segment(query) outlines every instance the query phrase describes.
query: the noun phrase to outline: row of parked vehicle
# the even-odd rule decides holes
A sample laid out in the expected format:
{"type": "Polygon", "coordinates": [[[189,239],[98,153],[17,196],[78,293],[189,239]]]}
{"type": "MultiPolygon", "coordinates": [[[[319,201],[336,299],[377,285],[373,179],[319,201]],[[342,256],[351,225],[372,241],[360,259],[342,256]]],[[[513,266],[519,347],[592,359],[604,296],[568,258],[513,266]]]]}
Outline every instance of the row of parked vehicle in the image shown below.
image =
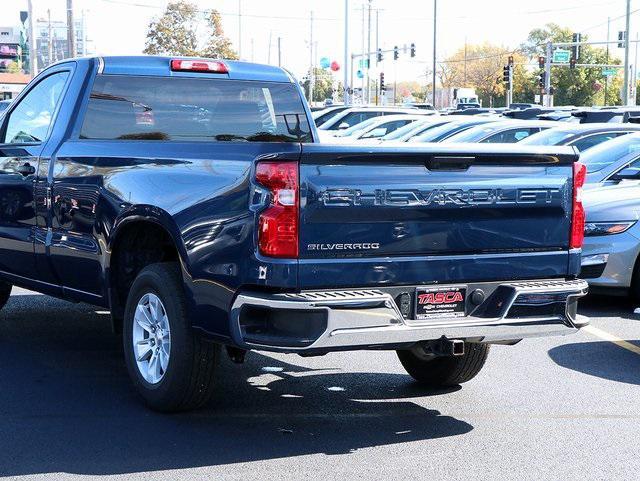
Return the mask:
{"type": "Polygon", "coordinates": [[[637,221],[640,215],[640,127],[635,118],[640,112],[632,108],[579,109],[572,107],[564,107],[554,110],[531,106],[501,112],[473,109],[443,115],[433,110],[410,108],[337,106],[313,113],[322,143],[346,143],[391,146],[404,143],[516,143],[533,146],[572,146],[580,152],[580,158],[587,168],[587,176],[583,201],[587,214],[581,276],[589,281],[592,291],[616,295],[628,295],[640,302],[640,225],[637,221]]]}

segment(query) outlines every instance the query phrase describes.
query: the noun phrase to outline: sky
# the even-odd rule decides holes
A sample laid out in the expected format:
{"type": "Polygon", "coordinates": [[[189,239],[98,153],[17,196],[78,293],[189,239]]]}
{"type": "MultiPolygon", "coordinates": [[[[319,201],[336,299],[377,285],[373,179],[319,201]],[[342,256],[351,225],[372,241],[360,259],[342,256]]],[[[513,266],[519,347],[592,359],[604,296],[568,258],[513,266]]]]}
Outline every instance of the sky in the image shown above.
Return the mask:
{"type": "MultiPolygon", "coordinates": [[[[278,64],[277,43],[280,36],[282,65],[300,77],[308,70],[311,60],[309,45],[312,31],[310,17],[313,11],[313,41],[317,46],[313,59],[326,57],[344,66],[344,22],[345,0],[191,0],[203,10],[214,8],[222,13],[224,32],[231,40],[235,49],[241,48],[242,60],[278,64]]],[[[552,21],[588,35],[591,40],[604,41],[607,37],[607,18],[611,18],[611,40],[617,39],[617,31],[624,29],[625,0],[439,0],[437,19],[437,59],[443,59],[468,43],[488,42],[512,48],[522,43],[531,29],[552,21]]],[[[433,41],[433,0],[371,0],[372,12],[371,46],[376,49],[376,10],[379,21],[378,45],[384,49],[416,43],[416,57],[412,59],[407,52],[394,62],[391,54],[387,54],[382,64],[371,69],[371,76],[384,70],[387,82],[396,79],[426,81],[426,71],[431,69],[433,41]]],[[[88,38],[93,41],[94,53],[101,55],[140,54],[144,47],[147,28],[152,20],[162,14],[169,0],[73,0],[77,18],[84,12],[88,38]]],[[[349,44],[351,53],[362,52],[363,27],[362,10],[369,0],[349,0],[349,44]]],[[[48,8],[53,20],[65,20],[66,0],[32,0],[35,18],[46,18],[48,8]]],[[[27,8],[27,0],[0,0],[3,4],[2,26],[18,25],[19,11],[27,8]]],[[[640,12],[640,0],[631,0],[632,10],[639,10],[632,15],[631,38],[635,38],[640,12]]],[[[622,52],[613,46],[613,53],[622,56],[622,52]]]]}

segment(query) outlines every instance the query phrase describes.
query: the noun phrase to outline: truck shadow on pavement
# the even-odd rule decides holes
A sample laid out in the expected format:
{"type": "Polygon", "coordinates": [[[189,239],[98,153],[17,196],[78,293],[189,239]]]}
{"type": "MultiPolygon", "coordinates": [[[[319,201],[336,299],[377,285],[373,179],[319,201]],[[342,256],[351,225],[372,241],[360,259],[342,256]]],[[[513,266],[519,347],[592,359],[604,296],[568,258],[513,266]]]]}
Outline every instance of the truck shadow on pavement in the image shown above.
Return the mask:
{"type": "Polygon", "coordinates": [[[40,295],[13,296],[0,315],[0,476],[61,472],[98,475],[131,473],[210,466],[313,454],[344,454],[363,448],[440,438],[468,433],[474,428],[470,424],[419,405],[413,399],[428,404],[430,397],[445,393],[422,389],[403,374],[332,370],[332,357],[323,358],[324,369],[313,369],[296,365],[297,356],[287,356],[288,363],[260,353],[250,353],[244,366],[234,365],[224,357],[219,370],[219,391],[209,406],[197,412],[174,415],[157,414],[145,408],[131,388],[123,362],[120,340],[109,331],[108,315],[83,304],[71,304],[40,295]]]}

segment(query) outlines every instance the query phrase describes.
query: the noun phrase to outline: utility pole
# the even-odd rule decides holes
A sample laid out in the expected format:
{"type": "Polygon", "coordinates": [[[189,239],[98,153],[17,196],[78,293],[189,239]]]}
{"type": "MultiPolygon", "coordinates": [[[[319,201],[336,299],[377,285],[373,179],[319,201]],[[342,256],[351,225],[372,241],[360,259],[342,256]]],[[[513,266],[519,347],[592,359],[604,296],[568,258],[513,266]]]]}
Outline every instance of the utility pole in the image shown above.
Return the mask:
{"type": "Polygon", "coordinates": [[[272,30],[270,30],[269,35],[269,41],[267,57],[267,64],[271,65],[271,55],[272,37],[272,30]]]}
{"type": "Polygon", "coordinates": [[[51,14],[50,9],[47,10],[48,26],[48,65],[51,65],[53,62],[53,42],[52,33],[51,14]]]}
{"type": "Polygon", "coordinates": [[[629,62],[630,30],[630,17],[631,11],[630,6],[631,0],[626,0],[626,4],[625,35],[624,46],[625,50],[624,57],[624,82],[623,95],[622,102],[624,106],[629,105],[629,86],[630,88],[629,62]]]}
{"type": "MultiPolygon", "coordinates": [[[[362,4],[362,25],[361,32],[362,40],[361,38],[362,48],[362,55],[359,61],[359,67],[363,69],[365,68],[365,47],[366,49],[365,40],[365,6],[366,5],[362,4]]],[[[365,102],[365,75],[362,75],[361,82],[361,103],[364,104],[365,102]]]]}
{"type": "Polygon", "coordinates": [[[310,55],[309,60],[310,64],[309,73],[309,104],[311,104],[313,100],[313,94],[315,78],[314,77],[313,52],[313,10],[310,13],[310,36],[309,45],[310,55]]]}
{"type": "Polygon", "coordinates": [[[349,87],[350,88],[348,73],[352,71],[352,66],[349,62],[349,0],[345,0],[344,4],[345,8],[344,15],[344,47],[343,82],[343,86],[344,90],[343,97],[345,105],[350,105],[349,87]]]}
{"type": "Polygon", "coordinates": [[[281,59],[281,38],[282,37],[278,36],[277,41],[278,60],[278,66],[280,67],[282,66],[281,59]]]}
{"type": "Polygon", "coordinates": [[[369,52],[371,52],[371,14],[372,0],[368,0],[368,17],[367,40],[367,51],[368,53],[366,58],[367,66],[366,72],[366,76],[367,104],[371,103],[371,94],[370,81],[371,83],[370,74],[370,61],[369,52]]]}
{"type": "MultiPolygon", "coordinates": [[[[436,106],[436,63],[437,41],[437,0],[433,0],[434,4],[433,5],[433,59],[432,85],[432,98],[434,109],[436,106]]],[[[395,91],[394,93],[394,102],[395,100],[395,91]]]]}
{"type": "Polygon", "coordinates": [[[544,100],[543,105],[547,107],[552,107],[551,94],[551,64],[553,52],[552,51],[552,42],[547,42],[546,49],[545,64],[544,95],[544,100]]]}
{"type": "MultiPolygon", "coordinates": [[[[606,62],[608,65],[609,61],[609,43],[608,43],[610,39],[610,17],[608,17],[607,22],[607,36],[606,41],[607,39],[606,54],[606,62]]],[[[605,76],[604,98],[603,106],[607,106],[607,102],[608,82],[609,76],[605,76]]]]}
{"type": "Polygon", "coordinates": [[[82,51],[81,55],[86,57],[87,53],[87,45],[86,24],[85,11],[84,8],[81,12],[81,17],[82,39],[82,51]]]}
{"type": "Polygon", "coordinates": [[[254,62],[254,39],[252,36],[250,44],[251,46],[251,57],[250,55],[251,62],[254,62]]]}
{"type": "Polygon", "coordinates": [[[75,28],[74,21],[73,0],[67,0],[67,33],[68,55],[71,58],[75,58],[76,56],[75,28]]]}
{"type": "Polygon", "coordinates": [[[30,73],[32,78],[37,75],[36,44],[34,34],[34,22],[32,4],[32,0],[28,0],[28,36],[29,48],[28,46],[29,54],[29,67],[30,73]]]}
{"type": "Polygon", "coordinates": [[[630,93],[631,91],[630,100],[630,105],[637,105],[636,101],[637,91],[636,93],[637,87],[637,74],[638,52],[638,43],[639,38],[637,32],[636,36],[635,51],[635,58],[633,66],[633,72],[630,93]]]}
{"type": "Polygon", "coordinates": [[[465,35],[464,52],[464,85],[462,86],[466,87],[467,83],[467,38],[465,35]]]}
{"type": "Polygon", "coordinates": [[[238,0],[238,57],[241,61],[242,57],[242,0],[238,0]]]}

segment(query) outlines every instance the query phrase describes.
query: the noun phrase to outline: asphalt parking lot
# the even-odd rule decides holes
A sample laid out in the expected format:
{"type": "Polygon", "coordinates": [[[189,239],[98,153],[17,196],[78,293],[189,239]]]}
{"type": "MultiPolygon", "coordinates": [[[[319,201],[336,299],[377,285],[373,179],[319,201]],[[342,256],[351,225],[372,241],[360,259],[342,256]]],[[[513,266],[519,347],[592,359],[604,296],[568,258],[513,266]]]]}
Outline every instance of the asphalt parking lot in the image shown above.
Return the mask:
{"type": "Polygon", "coordinates": [[[481,375],[461,388],[435,392],[416,386],[402,369],[394,352],[337,353],[318,358],[252,353],[241,367],[224,358],[220,371],[219,393],[207,409],[188,414],[163,415],[150,412],[138,401],[126,375],[118,339],[109,332],[108,314],[83,304],[72,304],[21,290],[0,314],[0,475],[13,478],[82,479],[99,476],[103,479],[234,479],[251,480],[282,479],[559,479],[634,479],[640,467],[639,449],[640,315],[633,315],[633,307],[616,299],[596,298],[583,303],[582,314],[590,316],[593,328],[573,336],[525,341],[514,347],[495,346],[481,375]]]}

